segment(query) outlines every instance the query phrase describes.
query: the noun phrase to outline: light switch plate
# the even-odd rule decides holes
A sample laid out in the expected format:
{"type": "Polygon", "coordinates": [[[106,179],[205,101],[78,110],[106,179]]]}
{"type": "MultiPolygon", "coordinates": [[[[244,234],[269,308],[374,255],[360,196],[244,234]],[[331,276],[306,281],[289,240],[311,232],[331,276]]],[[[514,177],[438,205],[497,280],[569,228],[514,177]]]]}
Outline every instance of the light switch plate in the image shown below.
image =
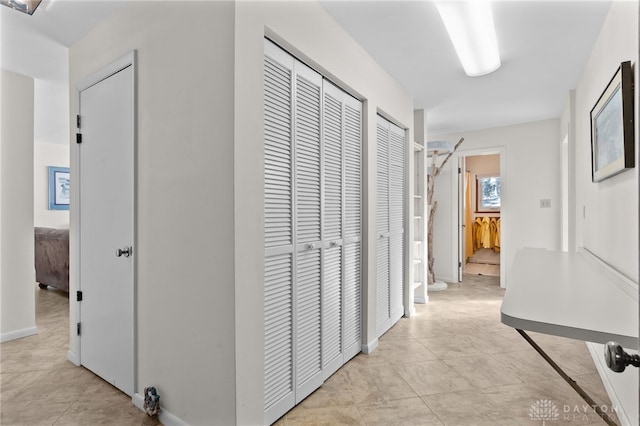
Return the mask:
{"type": "Polygon", "coordinates": [[[540,202],[540,208],[550,208],[551,206],[551,200],[549,199],[541,199],[540,202]]]}

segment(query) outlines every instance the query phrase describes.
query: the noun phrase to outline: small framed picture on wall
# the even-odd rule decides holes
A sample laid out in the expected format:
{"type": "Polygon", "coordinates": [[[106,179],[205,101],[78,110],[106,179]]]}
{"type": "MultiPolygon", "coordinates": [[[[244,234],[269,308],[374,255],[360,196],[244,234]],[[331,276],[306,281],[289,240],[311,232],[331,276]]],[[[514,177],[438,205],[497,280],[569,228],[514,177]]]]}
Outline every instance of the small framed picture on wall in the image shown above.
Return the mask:
{"type": "Polygon", "coordinates": [[[616,175],[635,166],[634,161],[634,137],[633,74],[631,63],[628,61],[621,64],[596,103],[590,113],[591,123],[592,181],[599,182],[616,175]]]}
{"type": "Polygon", "coordinates": [[[48,192],[49,210],[69,210],[70,200],[70,171],[68,167],[62,167],[48,166],[48,192]]]}

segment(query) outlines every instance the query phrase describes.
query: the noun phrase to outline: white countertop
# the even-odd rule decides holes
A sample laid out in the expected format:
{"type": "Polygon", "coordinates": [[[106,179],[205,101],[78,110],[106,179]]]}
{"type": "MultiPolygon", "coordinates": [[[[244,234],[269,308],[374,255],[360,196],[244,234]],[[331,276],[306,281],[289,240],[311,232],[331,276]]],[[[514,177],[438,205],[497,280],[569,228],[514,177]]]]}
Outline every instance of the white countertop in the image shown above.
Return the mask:
{"type": "Polygon", "coordinates": [[[522,249],[517,252],[509,279],[508,287],[501,306],[501,319],[504,324],[519,329],[555,335],[598,343],[617,342],[624,347],[634,349],[638,347],[638,286],[583,249],[576,253],[559,252],[540,249],[522,249]]]}

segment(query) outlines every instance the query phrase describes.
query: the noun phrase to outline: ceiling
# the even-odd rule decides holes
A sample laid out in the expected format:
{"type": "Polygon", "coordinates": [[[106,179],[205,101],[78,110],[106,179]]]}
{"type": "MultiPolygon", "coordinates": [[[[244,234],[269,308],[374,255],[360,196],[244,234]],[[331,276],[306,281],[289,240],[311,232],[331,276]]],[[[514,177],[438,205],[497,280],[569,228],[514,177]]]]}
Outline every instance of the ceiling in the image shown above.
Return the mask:
{"type": "Polygon", "coordinates": [[[559,117],[570,90],[575,88],[609,9],[611,1],[493,1],[494,19],[502,65],[496,72],[482,77],[466,77],[434,4],[430,1],[324,1],[324,7],[414,98],[414,108],[427,110],[429,135],[502,126],[559,117]]]}
{"type": "MultiPolygon", "coordinates": [[[[3,7],[1,7],[3,27],[8,25],[25,27],[45,36],[62,45],[69,47],[82,37],[98,23],[119,8],[127,3],[123,0],[43,0],[32,16],[3,7]]],[[[3,28],[3,36],[8,34],[3,28]]]]}
{"type": "MultiPolygon", "coordinates": [[[[371,56],[397,80],[414,99],[414,108],[427,110],[430,135],[501,126],[559,117],[570,90],[576,87],[589,54],[610,6],[611,1],[494,1],[493,8],[502,66],[495,72],[486,76],[470,78],[464,74],[434,4],[430,1],[359,0],[355,1],[321,1],[324,7],[371,56]]],[[[31,29],[65,46],[70,46],[100,21],[124,5],[127,1],[45,0],[31,17],[2,7],[2,33],[7,36],[11,28],[31,29]]]]}

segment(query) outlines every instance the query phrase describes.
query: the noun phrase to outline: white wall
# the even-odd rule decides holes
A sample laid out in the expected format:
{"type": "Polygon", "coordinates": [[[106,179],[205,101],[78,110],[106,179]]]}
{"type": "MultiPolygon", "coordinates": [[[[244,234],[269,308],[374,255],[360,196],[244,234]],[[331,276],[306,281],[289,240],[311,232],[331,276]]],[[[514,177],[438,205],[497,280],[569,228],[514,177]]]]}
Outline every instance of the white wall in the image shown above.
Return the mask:
{"type": "Polygon", "coordinates": [[[34,140],[40,142],[68,144],[69,138],[69,128],[67,124],[69,119],[68,96],[68,48],[33,30],[30,26],[23,23],[24,16],[9,10],[4,10],[0,13],[2,41],[2,68],[8,70],[32,77],[35,81],[34,112],[34,140]]]}
{"type": "Polygon", "coordinates": [[[34,215],[33,198],[33,135],[34,81],[29,77],[2,70],[0,85],[1,108],[0,117],[0,283],[0,340],[5,341],[37,333],[35,322],[35,280],[33,219],[34,215]]]}
{"type": "Polygon", "coordinates": [[[69,144],[47,143],[36,142],[34,145],[33,168],[34,176],[34,188],[33,192],[34,198],[34,226],[57,228],[69,228],[69,210],[48,210],[48,166],[69,167],[69,144]]]}
{"type": "MultiPolygon", "coordinates": [[[[137,365],[136,392],[142,394],[144,386],[156,385],[164,411],[190,424],[234,424],[236,419],[235,386],[235,368],[234,203],[233,99],[234,81],[234,10],[231,2],[190,2],[187,8],[180,2],[133,2],[119,10],[70,48],[71,118],[76,114],[74,84],[131,50],[137,49],[137,229],[137,365]]],[[[78,193],[72,192],[71,227],[71,291],[78,289],[77,211],[73,210],[78,193]]],[[[71,146],[71,167],[78,166],[77,147],[71,146]]],[[[77,317],[77,304],[71,302],[71,324],[77,317]]],[[[78,352],[78,340],[72,340],[70,350],[78,352]]],[[[250,298],[248,293],[238,297],[250,298]]]]}
{"type": "MultiPolygon", "coordinates": [[[[576,233],[577,245],[585,247],[636,282],[638,277],[638,172],[639,164],[633,169],[599,183],[591,183],[590,111],[622,61],[631,60],[634,65],[638,57],[638,47],[637,4],[633,2],[614,2],[576,90],[575,104],[576,112],[576,133],[575,137],[576,151],[575,165],[576,173],[576,233]],[[587,215],[583,218],[583,206],[587,215]]],[[[636,162],[638,162],[638,146],[636,142],[636,162]]],[[[638,67],[634,69],[637,75],[638,67]]]]}
{"type": "MultiPolygon", "coordinates": [[[[563,117],[569,128],[575,127],[575,134],[568,139],[575,156],[572,166],[575,171],[574,177],[576,190],[574,199],[570,200],[575,206],[575,215],[570,219],[576,223],[575,243],[577,247],[583,246],[638,284],[638,243],[639,239],[638,218],[639,164],[633,169],[599,183],[591,183],[590,119],[588,115],[621,62],[631,60],[635,67],[635,115],[636,132],[635,157],[638,162],[638,2],[613,2],[610,11],[592,51],[582,76],[575,91],[575,102],[570,101],[563,117]]],[[[622,407],[623,424],[638,424],[638,369],[627,369],[624,373],[616,374],[605,368],[601,374],[606,385],[610,386],[612,399],[617,398],[622,407]]],[[[637,318],[638,310],[628,313],[630,318],[637,318]]],[[[596,358],[603,354],[598,347],[596,358]]]]}
{"type": "MultiPolygon", "coordinates": [[[[263,149],[263,39],[266,32],[303,60],[365,100],[365,174],[370,178],[375,175],[375,115],[380,110],[410,129],[414,113],[411,98],[316,3],[276,2],[193,2],[188,9],[176,2],[134,3],[118,12],[70,48],[70,77],[71,85],[133,48],[138,50],[138,292],[138,357],[137,392],[150,383],[158,387],[164,410],[189,424],[259,424],[263,422],[263,149]]],[[[77,232],[73,207],[71,213],[71,291],[77,288],[77,232]]],[[[375,222],[365,222],[365,243],[368,259],[375,259],[375,222]]],[[[375,212],[375,178],[365,188],[365,210],[375,212]]],[[[365,265],[370,276],[363,281],[375,286],[375,261],[365,265]]],[[[365,303],[370,319],[375,315],[375,299],[371,296],[365,303]]],[[[71,147],[71,166],[77,164],[77,148],[71,147]]],[[[78,350],[78,341],[71,340],[71,352],[78,350]]],[[[72,303],[72,324],[78,308],[72,303]]]]}
{"type": "MultiPolygon", "coordinates": [[[[24,17],[3,7],[0,11],[0,37],[2,57],[2,69],[29,77],[31,81],[29,102],[31,102],[29,147],[30,151],[29,166],[22,164],[19,155],[15,160],[4,157],[4,161],[11,165],[3,169],[2,174],[11,170],[11,181],[23,183],[29,182],[31,186],[28,190],[12,191],[9,204],[20,206],[28,204],[32,207],[29,215],[23,216],[25,220],[30,219],[30,240],[31,252],[28,268],[23,272],[30,275],[33,268],[33,231],[34,219],[41,223],[68,223],[68,213],[44,215],[53,222],[41,222],[41,209],[35,201],[34,182],[38,192],[41,179],[34,177],[34,141],[59,144],[63,147],[68,145],[69,140],[68,73],[68,48],[31,29],[20,20],[24,17]],[[17,163],[21,167],[13,167],[17,163]]],[[[12,309],[30,318],[35,311],[35,300],[32,294],[8,298],[3,295],[3,303],[11,302],[12,309]]],[[[27,321],[35,328],[35,319],[27,321]]],[[[10,326],[3,321],[2,330],[10,326]]]]}
{"type": "MultiPolygon", "coordinates": [[[[502,242],[501,253],[504,265],[500,272],[508,288],[508,275],[516,250],[525,247],[538,247],[550,249],[560,249],[560,170],[556,164],[557,148],[559,144],[559,120],[554,119],[503,127],[430,137],[430,139],[446,140],[457,142],[461,136],[465,139],[455,156],[476,155],[482,152],[493,153],[503,150],[505,158],[501,159],[507,168],[501,169],[502,187],[501,234],[502,242]],[[540,199],[551,199],[551,208],[540,208],[540,199]]],[[[434,221],[434,251],[436,276],[446,281],[456,281],[457,273],[457,232],[457,188],[453,172],[457,167],[457,160],[452,158],[436,181],[434,199],[440,203],[434,221]]]]}
{"type": "MultiPolygon", "coordinates": [[[[238,424],[254,424],[263,422],[263,303],[263,192],[263,63],[263,39],[266,34],[300,59],[364,101],[363,183],[364,229],[364,332],[365,346],[375,341],[375,283],[376,279],[375,248],[375,164],[376,112],[382,111],[403,127],[409,128],[408,141],[413,141],[413,106],[411,97],[315,2],[236,2],[236,123],[235,197],[236,237],[236,310],[237,332],[236,336],[237,416],[238,424]]],[[[408,225],[404,230],[412,236],[408,225]]],[[[413,160],[407,162],[412,169],[413,160]]]]}

